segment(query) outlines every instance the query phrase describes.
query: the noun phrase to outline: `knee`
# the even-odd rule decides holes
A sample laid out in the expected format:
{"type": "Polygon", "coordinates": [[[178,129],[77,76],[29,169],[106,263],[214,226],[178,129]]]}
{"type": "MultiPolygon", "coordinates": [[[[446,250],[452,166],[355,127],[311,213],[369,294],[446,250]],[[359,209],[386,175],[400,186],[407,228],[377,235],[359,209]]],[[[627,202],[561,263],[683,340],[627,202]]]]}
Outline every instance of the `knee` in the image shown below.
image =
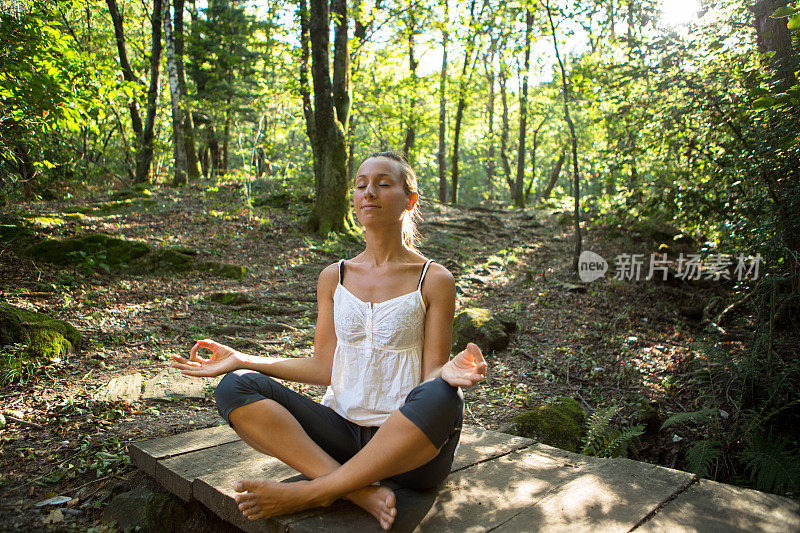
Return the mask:
{"type": "Polygon", "coordinates": [[[253,371],[245,370],[238,370],[228,373],[222,378],[216,387],[214,393],[217,404],[223,404],[227,403],[235,397],[241,394],[253,391],[253,381],[246,376],[253,371]]]}
{"type": "Polygon", "coordinates": [[[440,377],[420,385],[420,393],[424,395],[426,402],[430,404],[433,409],[451,413],[457,417],[463,413],[464,403],[464,398],[461,389],[450,385],[440,377]]]}

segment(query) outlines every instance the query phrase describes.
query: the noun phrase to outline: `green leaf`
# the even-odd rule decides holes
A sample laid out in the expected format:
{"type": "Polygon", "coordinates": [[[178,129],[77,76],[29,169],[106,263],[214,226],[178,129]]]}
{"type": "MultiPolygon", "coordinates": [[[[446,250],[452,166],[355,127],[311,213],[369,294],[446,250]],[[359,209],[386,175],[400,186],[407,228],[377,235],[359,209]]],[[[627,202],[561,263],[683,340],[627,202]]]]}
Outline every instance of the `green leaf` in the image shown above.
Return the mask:
{"type": "Polygon", "coordinates": [[[771,18],[784,18],[792,15],[796,12],[794,8],[788,6],[784,6],[777,9],[771,16],[771,18]]]}
{"type": "Polygon", "coordinates": [[[787,29],[792,30],[800,29],[800,13],[798,13],[789,20],[787,24],[787,29]]]}
{"type": "Polygon", "coordinates": [[[697,442],[686,452],[687,469],[691,472],[701,477],[708,477],[712,462],[720,458],[723,452],[719,449],[720,442],[714,439],[710,439],[697,442]]]}
{"type": "Polygon", "coordinates": [[[765,96],[755,100],[752,105],[754,109],[766,109],[773,106],[778,101],[774,97],[770,96],[765,96]]]}
{"type": "Polygon", "coordinates": [[[667,427],[684,422],[696,420],[704,418],[709,418],[717,414],[717,410],[712,408],[713,409],[707,409],[691,412],[685,412],[674,415],[665,420],[660,429],[662,430],[667,427]]]}

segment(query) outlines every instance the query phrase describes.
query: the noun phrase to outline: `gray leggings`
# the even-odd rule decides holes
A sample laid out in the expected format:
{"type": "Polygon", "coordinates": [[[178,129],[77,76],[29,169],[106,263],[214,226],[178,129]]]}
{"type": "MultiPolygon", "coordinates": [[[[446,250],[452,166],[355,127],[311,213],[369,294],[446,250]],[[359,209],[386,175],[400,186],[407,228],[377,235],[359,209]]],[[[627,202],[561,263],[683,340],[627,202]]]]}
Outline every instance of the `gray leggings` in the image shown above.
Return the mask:
{"type": "MultiPolygon", "coordinates": [[[[217,407],[221,416],[230,424],[229,415],[234,409],[265,398],[278,402],[292,414],[313,441],[340,463],[344,463],[365,446],[378,430],[380,426],[360,426],[342,417],[332,409],[289,389],[270,377],[255,371],[238,370],[225,375],[215,390],[217,407]]],[[[428,489],[439,485],[449,474],[459,440],[463,418],[464,399],[460,388],[452,387],[440,377],[419,385],[410,392],[399,410],[425,433],[430,440],[441,452],[429,462],[411,471],[388,478],[402,487],[420,490],[428,489]]]]}

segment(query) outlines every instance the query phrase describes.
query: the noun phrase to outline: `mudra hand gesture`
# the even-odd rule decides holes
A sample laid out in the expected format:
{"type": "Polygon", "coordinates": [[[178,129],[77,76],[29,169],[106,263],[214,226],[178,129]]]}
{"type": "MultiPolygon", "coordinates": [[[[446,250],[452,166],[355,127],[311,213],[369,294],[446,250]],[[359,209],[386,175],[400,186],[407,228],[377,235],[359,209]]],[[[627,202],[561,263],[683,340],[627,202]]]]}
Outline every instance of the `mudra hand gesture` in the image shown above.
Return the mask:
{"type": "Polygon", "coordinates": [[[171,355],[174,360],[170,365],[174,368],[180,369],[183,375],[199,377],[213,377],[233,371],[240,367],[239,351],[209,339],[204,339],[196,342],[190,351],[190,356],[188,360],[180,355],[175,354],[171,355]],[[211,352],[211,358],[201,357],[198,353],[199,348],[205,348],[211,352]]]}
{"type": "Polygon", "coordinates": [[[475,385],[484,379],[488,364],[485,360],[478,346],[473,343],[468,343],[466,349],[462,351],[456,356],[442,367],[441,377],[453,387],[467,387],[475,385]]]}

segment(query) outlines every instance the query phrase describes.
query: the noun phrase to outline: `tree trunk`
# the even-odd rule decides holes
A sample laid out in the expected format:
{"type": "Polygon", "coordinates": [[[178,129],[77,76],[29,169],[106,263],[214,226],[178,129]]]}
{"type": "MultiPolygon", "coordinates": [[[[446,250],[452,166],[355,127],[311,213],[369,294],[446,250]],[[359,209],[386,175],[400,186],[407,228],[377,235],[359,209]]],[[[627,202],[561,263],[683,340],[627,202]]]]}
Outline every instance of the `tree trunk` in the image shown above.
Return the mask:
{"type": "Polygon", "coordinates": [[[154,132],[159,86],[162,45],[161,40],[161,16],[162,0],[153,0],[153,10],[151,20],[150,81],[147,96],[147,113],[140,141],[140,149],[137,155],[136,183],[146,182],[149,178],[150,168],[153,159],[154,149],[154,132]]]}
{"type": "Polygon", "coordinates": [[[183,18],[184,10],[184,0],[174,0],[174,35],[175,51],[178,73],[178,81],[182,98],[181,105],[183,121],[183,129],[185,145],[187,176],[189,180],[195,180],[200,177],[201,171],[196,148],[196,135],[191,107],[189,99],[185,74],[184,51],[185,46],[183,18]]]}
{"type": "Polygon", "coordinates": [[[785,7],[789,2],[785,0],[759,0],[750,8],[755,17],[754,21],[759,52],[763,53],[774,52],[773,56],[766,61],[767,66],[775,73],[776,80],[783,91],[797,83],[795,72],[798,67],[797,55],[793,52],[791,35],[787,26],[788,18],[772,18],[771,15],[780,7],[785,7]]]}
{"type": "Polygon", "coordinates": [[[580,223],[580,192],[579,185],[577,141],[574,124],[571,118],[569,110],[569,88],[567,84],[565,68],[561,59],[557,42],[557,38],[548,0],[546,2],[546,8],[554,45],[554,49],[561,73],[564,108],[564,115],[570,131],[572,150],[573,175],[574,215],[575,247],[572,267],[574,272],[578,273],[578,263],[582,248],[582,241],[580,223]]]}
{"type": "Polygon", "coordinates": [[[181,90],[178,79],[178,70],[170,9],[170,0],[163,0],[163,14],[164,36],[167,60],[167,68],[170,90],[172,109],[174,168],[173,186],[180,186],[187,184],[186,159],[186,148],[183,128],[184,122],[182,115],[181,100],[181,90]]]}
{"type": "Polygon", "coordinates": [[[533,21],[533,13],[529,8],[526,13],[525,49],[524,62],[524,68],[522,73],[522,91],[520,97],[520,111],[518,143],[518,154],[516,178],[512,192],[512,198],[516,207],[521,208],[525,208],[525,199],[523,190],[525,170],[525,152],[526,138],[527,116],[528,73],[530,65],[530,49],[531,33],[533,21]]]}
{"type": "Polygon", "coordinates": [[[488,197],[491,199],[493,195],[493,183],[495,167],[496,166],[495,159],[494,124],[495,76],[494,70],[490,63],[493,61],[493,55],[485,65],[486,74],[489,85],[489,93],[487,105],[488,123],[488,144],[487,157],[485,165],[486,173],[486,184],[488,197]]]}
{"type": "Polygon", "coordinates": [[[409,7],[408,40],[409,68],[411,80],[411,97],[409,101],[409,112],[405,138],[403,152],[407,161],[414,166],[412,159],[412,152],[414,147],[416,130],[416,106],[418,87],[418,82],[416,70],[418,64],[414,54],[414,38],[415,30],[414,5],[412,2],[409,7]]]}
{"type": "Polygon", "coordinates": [[[312,64],[316,150],[315,155],[318,161],[314,168],[318,173],[316,180],[316,202],[307,225],[309,230],[325,235],[330,231],[349,232],[352,227],[352,219],[349,211],[347,181],[347,149],[345,139],[349,110],[349,59],[347,33],[348,19],[346,0],[332,0],[330,8],[326,0],[311,0],[310,21],[310,37],[312,64]],[[334,36],[334,84],[331,83],[330,66],[329,27],[330,11],[333,11],[335,27],[334,36]]]}
{"type": "MultiPolygon", "coordinates": [[[[120,13],[116,0],[107,0],[107,4],[111,18],[113,23],[119,58],[124,80],[129,83],[137,83],[143,86],[143,83],[134,75],[128,59],[126,40],[124,33],[123,19],[120,13]]],[[[138,140],[141,139],[143,127],[140,114],[138,108],[138,102],[136,98],[132,98],[129,104],[132,126],[138,140]]]]}
{"type": "Polygon", "coordinates": [[[466,47],[464,54],[464,61],[462,67],[461,75],[459,79],[459,98],[457,106],[454,129],[453,147],[451,167],[451,190],[450,201],[453,205],[457,205],[458,201],[459,169],[459,150],[461,126],[463,116],[466,106],[466,95],[471,75],[469,68],[469,63],[475,40],[475,32],[473,31],[474,11],[476,0],[472,0],[470,5],[466,47]]]}
{"type": "Polygon", "coordinates": [[[550,177],[547,185],[541,197],[542,201],[548,199],[557,181],[561,171],[566,156],[564,151],[562,151],[556,163],[551,171],[550,177]]]}
{"type": "Polygon", "coordinates": [[[537,161],[538,135],[541,129],[547,121],[546,115],[534,131],[532,139],[531,160],[531,178],[525,192],[525,202],[529,202],[531,191],[536,180],[537,172],[537,161]]]}
{"type": "Polygon", "coordinates": [[[505,180],[510,189],[513,187],[510,177],[511,170],[507,152],[507,148],[510,128],[509,124],[507,98],[506,83],[507,82],[504,65],[501,64],[500,81],[502,112],[500,155],[503,173],[505,180]]]}
{"type": "MultiPolygon", "coordinates": [[[[135,97],[129,105],[133,129],[136,135],[137,147],[136,168],[133,181],[140,183],[148,181],[154,150],[153,146],[155,119],[159,86],[161,53],[162,49],[161,34],[162,0],[153,0],[153,9],[151,17],[151,35],[150,76],[146,105],[147,113],[143,125],[135,97]]],[[[124,81],[144,84],[133,73],[128,57],[122,16],[115,0],[106,0],[113,23],[124,81]]]]}
{"type": "Polygon", "coordinates": [[[438,199],[440,203],[447,203],[446,153],[446,91],[447,73],[448,35],[449,15],[448,0],[444,0],[444,15],[445,19],[443,33],[443,51],[439,90],[439,109],[438,132],[438,152],[437,156],[438,164],[438,174],[439,184],[438,199]]]}

